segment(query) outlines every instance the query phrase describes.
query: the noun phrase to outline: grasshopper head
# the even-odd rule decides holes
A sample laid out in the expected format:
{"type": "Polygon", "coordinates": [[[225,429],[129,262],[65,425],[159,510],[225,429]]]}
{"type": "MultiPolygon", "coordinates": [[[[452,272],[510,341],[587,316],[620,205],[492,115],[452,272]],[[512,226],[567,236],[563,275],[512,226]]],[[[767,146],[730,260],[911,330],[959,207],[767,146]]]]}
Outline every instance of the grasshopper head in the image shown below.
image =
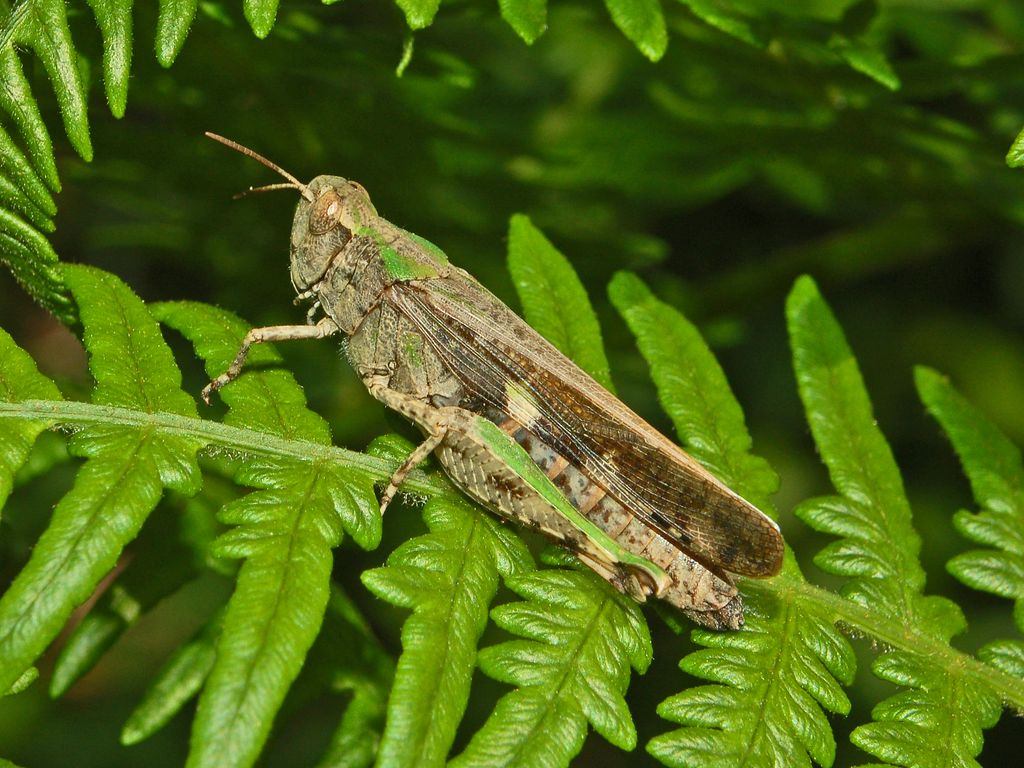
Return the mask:
{"type": "Polygon", "coordinates": [[[317,176],[305,187],[294,217],[290,243],[291,279],[297,292],[305,291],[314,285],[324,276],[332,261],[360,228],[372,221],[376,213],[366,191],[361,185],[337,176],[317,176]]]}
{"type": "Polygon", "coordinates": [[[357,183],[335,176],[320,175],[307,185],[279,166],[253,150],[234,141],[207,131],[206,136],[253,159],[282,176],[287,182],[249,188],[248,193],[282,189],[297,189],[301,196],[294,218],[290,246],[290,270],[292,283],[299,294],[309,289],[322,279],[333,259],[360,228],[372,222],[376,212],[365,189],[357,183]]]}

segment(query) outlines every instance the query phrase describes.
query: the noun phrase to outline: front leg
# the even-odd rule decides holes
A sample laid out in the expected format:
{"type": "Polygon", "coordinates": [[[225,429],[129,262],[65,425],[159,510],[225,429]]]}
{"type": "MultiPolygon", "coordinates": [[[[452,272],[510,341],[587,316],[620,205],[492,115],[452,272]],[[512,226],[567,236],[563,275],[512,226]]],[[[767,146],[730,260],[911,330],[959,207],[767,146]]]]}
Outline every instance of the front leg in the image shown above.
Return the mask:
{"type": "Polygon", "coordinates": [[[269,342],[324,338],[339,332],[339,328],[330,317],[324,317],[315,325],[294,325],[253,328],[245,336],[238,353],[226,372],[214,379],[203,389],[201,395],[204,401],[209,404],[211,394],[231,382],[239,376],[250,348],[255,344],[269,342]]]}
{"type": "Polygon", "coordinates": [[[414,397],[389,389],[385,383],[374,381],[367,384],[370,394],[393,410],[407,417],[427,433],[425,440],[415,448],[402,464],[396,469],[382,495],[380,511],[383,515],[402,483],[411,471],[424,461],[440,444],[447,434],[448,429],[446,421],[439,410],[414,397]]]}

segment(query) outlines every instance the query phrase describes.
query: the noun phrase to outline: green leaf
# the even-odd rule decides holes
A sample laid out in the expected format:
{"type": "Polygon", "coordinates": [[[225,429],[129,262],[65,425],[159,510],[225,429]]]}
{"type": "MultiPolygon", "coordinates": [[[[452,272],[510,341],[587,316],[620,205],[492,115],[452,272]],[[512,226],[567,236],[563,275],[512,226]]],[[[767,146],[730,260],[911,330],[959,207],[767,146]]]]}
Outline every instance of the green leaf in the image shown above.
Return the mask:
{"type": "Polygon", "coordinates": [[[547,0],[498,0],[502,17],[526,43],[531,44],[547,29],[547,0]]]}
{"type": "MultiPolygon", "coordinates": [[[[110,424],[87,427],[72,437],[70,452],[87,458],[70,490],[57,505],[50,524],[36,544],[29,560],[0,601],[0,690],[8,687],[56,636],[73,610],[90,596],[96,585],[114,566],[124,545],[133,538],[167,486],[184,494],[194,493],[200,480],[195,455],[200,443],[194,439],[160,434],[148,427],[126,428],[110,424]]],[[[92,372],[97,384],[92,397],[96,404],[138,410],[152,415],[160,411],[195,417],[194,403],[180,388],[180,375],[156,325],[139,299],[116,278],[89,267],[67,266],[64,275],[79,305],[92,372]]]]}
{"type": "MultiPolygon", "coordinates": [[[[1014,600],[1018,604],[1017,618],[1024,614],[1024,551],[1024,466],[1019,449],[993,424],[956,391],[946,378],[931,369],[919,367],[915,370],[915,379],[920,397],[933,417],[940,423],[951,441],[971,485],[974,497],[981,509],[976,515],[962,510],[953,517],[956,528],[968,540],[990,548],[969,551],[951,559],[946,567],[955,577],[972,588],[992,593],[1014,600]]],[[[1019,628],[1024,632],[1024,623],[1019,623],[1019,628]]]]}
{"type": "Polygon", "coordinates": [[[713,0],[680,0],[696,16],[706,23],[725,33],[754,46],[762,47],[764,42],[761,36],[756,33],[749,22],[721,7],[713,0]]]}
{"type": "MultiPolygon", "coordinates": [[[[280,706],[320,628],[329,595],[333,548],[339,544],[344,529],[364,548],[375,548],[381,537],[380,519],[371,483],[346,469],[323,461],[303,462],[254,458],[240,466],[236,480],[259,489],[224,506],[220,521],[233,527],[213,545],[219,557],[246,558],[238,574],[236,590],[226,610],[216,662],[199,702],[188,765],[195,766],[230,764],[247,765],[255,761],[280,706]]],[[[288,372],[280,370],[250,370],[222,392],[230,407],[226,421],[288,438],[298,436],[324,446],[331,441],[324,421],[307,410],[300,391],[288,372]]],[[[162,320],[192,341],[212,376],[222,371],[234,356],[248,328],[229,313],[198,304],[164,304],[157,309],[162,320]]],[[[278,359],[271,348],[254,349],[252,362],[278,359]]]]}
{"type": "Polygon", "coordinates": [[[882,51],[872,44],[862,39],[852,39],[840,34],[835,34],[829,42],[829,47],[836,51],[853,69],[866,75],[891,91],[898,91],[901,87],[901,81],[882,51]]]}
{"type": "Polygon", "coordinates": [[[36,229],[50,233],[54,231],[54,225],[52,219],[38,208],[32,200],[13,182],[4,176],[0,176],[0,197],[9,208],[10,212],[27,220],[30,225],[36,229]]]}
{"type": "MultiPolygon", "coordinates": [[[[960,608],[944,598],[923,596],[924,574],[916,557],[921,544],[911,525],[910,512],[892,454],[876,424],[858,367],[839,327],[812,280],[800,277],[787,301],[787,316],[799,389],[815,440],[840,496],[806,502],[796,513],[815,528],[842,537],[822,552],[815,561],[833,573],[852,577],[844,586],[843,593],[867,609],[885,615],[947,649],[950,638],[966,626],[960,608]]],[[[871,714],[875,721],[856,728],[850,737],[854,744],[892,764],[907,766],[943,764],[972,765],[982,746],[982,730],[995,724],[1000,712],[999,696],[981,679],[942,662],[940,653],[911,649],[890,651],[877,658],[871,667],[877,676],[905,689],[877,705],[871,714]]]]}
{"type": "Polygon", "coordinates": [[[85,89],[79,74],[77,56],[70,33],[65,5],[61,0],[22,0],[11,12],[3,29],[0,29],[0,47],[6,48],[10,41],[30,49],[39,57],[54,88],[67,135],[79,155],[87,161],[93,158],[87,118],[85,89]]]}
{"type": "Polygon", "coordinates": [[[1024,166],[1024,128],[1015,138],[1006,156],[1006,164],[1012,168],[1018,168],[1024,166]]]}
{"type": "Polygon", "coordinates": [[[16,214],[0,207],[0,259],[11,271],[18,283],[35,299],[59,318],[70,321],[76,316],[62,278],[58,263],[58,257],[44,236],[36,229],[16,214]]]}
{"type": "Polygon", "coordinates": [[[597,319],[585,290],[570,263],[531,222],[527,216],[518,213],[509,220],[508,267],[523,307],[524,317],[540,334],[610,391],[614,389],[597,319]]]}
{"type": "MultiPolygon", "coordinates": [[[[61,396],[55,385],[38,371],[32,358],[17,346],[9,335],[0,328],[0,399],[4,402],[18,402],[30,399],[59,400],[61,396]]],[[[51,424],[44,421],[0,421],[0,510],[11,492],[15,473],[27,460],[38,435],[51,424]]]]}
{"type": "Polygon", "coordinates": [[[525,600],[497,607],[491,612],[496,625],[521,638],[481,650],[480,669],[493,678],[517,688],[503,696],[485,724],[473,737],[465,751],[450,763],[455,768],[474,766],[566,766],[583,746],[588,724],[620,749],[632,750],[636,744],[636,732],[624,696],[630,680],[630,668],[643,673],[651,662],[651,640],[639,606],[590,572],[550,570],[528,574],[508,581],[510,588],[525,600]]]}
{"type": "Polygon", "coordinates": [[[877,676],[896,684],[916,686],[883,701],[872,710],[872,718],[878,721],[857,727],[851,735],[851,740],[856,746],[895,765],[909,766],[940,765],[981,766],[973,758],[980,754],[983,742],[982,729],[993,727],[1001,715],[1001,703],[986,685],[959,670],[944,668],[916,653],[890,652],[875,660],[872,669],[877,676]]]}
{"type": "Polygon", "coordinates": [[[396,0],[397,4],[406,16],[407,23],[410,29],[417,30],[425,28],[431,25],[440,6],[440,0],[396,0]]]}
{"type": "Polygon", "coordinates": [[[256,36],[260,39],[264,39],[272,29],[276,20],[278,5],[278,0],[243,0],[243,8],[245,16],[256,36]]]}
{"type": "Polygon", "coordinates": [[[128,745],[139,743],[158,731],[174,717],[186,703],[198,694],[212,669],[216,658],[216,643],[222,628],[219,615],[206,624],[196,636],[176,649],[154,678],[142,699],[129,716],[121,732],[121,744],[128,745]]]}
{"type": "Polygon", "coordinates": [[[653,738],[646,749],[667,766],[718,767],[753,765],[810,765],[810,760],[827,767],[835,760],[836,744],[823,709],[846,716],[851,705],[840,683],[852,684],[856,662],[852,647],[817,605],[797,599],[775,602],[759,597],[748,602],[746,622],[741,632],[694,632],[694,641],[707,648],[687,655],[679,665],[684,672],[719,684],[693,687],[664,701],[657,709],[660,716],[685,727],[653,738]]]}
{"type": "MultiPolygon", "coordinates": [[[[844,594],[857,602],[899,615],[909,621],[919,620],[920,603],[917,598],[926,578],[918,560],[921,542],[913,527],[901,477],[888,444],[877,426],[858,367],[838,325],[810,277],[799,278],[787,300],[787,314],[797,383],[814,439],[840,497],[810,500],[799,507],[796,514],[815,529],[845,537],[824,549],[814,561],[830,573],[853,577],[844,587],[844,594]]],[[[963,619],[944,628],[948,637],[963,628],[963,619]]]]}
{"type": "MultiPolygon", "coordinates": [[[[13,46],[0,44],[0,79],[4,84],[4,88],[0,88],[0,110],[9,115],[25,142],[36,173],[49,189],[55,192],[61,189],[53,153],[52,144],[30,86],[13,46]]],[[[6,164],[16,152],[20,156],[20,151],[15,150],[4,132],[0,131],[5,138],[0,149],[0,161],[6,169],[6,164]]],[[[29,186],[36,186],[33,180],[18,178],[19,186],[31,197],[33,193],[29,186]]],[[[41,208],[48,211],[53,207],[52,200],[48,204],[37,200],[41,208]]],[[[13,28],[9,23],[2,30],[13,34],[13,28]]],[[[42,200],[50,200],[49,195],[45,193],[42,200]]],[[[5,38],[0,32],[0,42],[5,38]]]]}
{"type": "Polygon", "coordinates": [[[985,662],[1005,672],[1012,677],[1019,679],[1024,679],[1024,641],[1018,640],[1000,640],[989,643],[980,649],[978,655],[985,662]]]}
{"type": "Polygon", "coordinates": [[[155,40],[155,47],[156,57],[161,66],[166,68],[171,66],[180,52],[196,14],[199,0],[158,0],[159,12],[155,40]]]}
{"type": "Polygon", "coordinates": [[[499,574],[507,578],[533,567],[530,556],[518,537],[486,514],[462,503],[432,500],[423,511],[430,533],[405,542],[388,557],[387,566],[363,572],[362,581],[372,593],[394,605],[414,610],[403,626],[401,654],[388,704],[387,724],[381,742],[378,765],[443,765],[468,699],[470,682],[477,657],[476,648],[487,621],[487,610],[497,591],[499,574]]]}
{"type": "Polygon", "coordinates": [[[128,82],[131,67],[132,45],[132,11],[134,0],[87,0],[94,13],[104,41],[103,60],[104,83],[108,104],[112,114],[116,117],[123,117],[127,100],[128,82]]]}
{"type": "Polygon", "coordinates": [[[770,496],[778,490],[778,477],[765,460],[750,453],[752,441],[747,431],[743,414],[718,363],[694,326],[677,310],[659,301],[638,277],[621,271],[613,278],[608,289],[611,300],[636,338],[638,345],[648,364],[663,408],[673,420],[679,438],[689,453],[724,482],[760,508],[770,510],[770,496]]]}
{"type": "Polygon", "coordinates": [[[659,61],[667,49],[668,40],[665,22],[659,0],[605,0],[606,5],[616,26],[626,35],[646,57],[652,61],[659,61]]]}
{"type": "MultiPolygon", "coordinates": [[[[836,745],[823,709],[845,714],[851,706],[839,682],[851,683],[856,662],[852,649],[819,604],[800,599],[800,585],[804,583],[794,560],[789,556],[774,599],[758,593],[749,598],[743,631],[730,633],[694,632],[694,642],[707,648],[685,657],[679,666],[688,674],[718,683],[691,688],[664,701],[657,710],[662,717],[685,727],[653,738],[646,749],[665,764],[675,766],[739,766],[747,764],[806,764],[808,756],[823,766],[833,762],[836,745]]],[[[693,456],[735,490],[764,509],[771,510],[770,497],[778,488],[778,477],[763,458],[750,453],[752,442],[741,410],[718,363],[696,329],[681,313],[658,300],[635,275],[619,272],[609,286],[609,296],[635,336],[657,386],[661,403],[673,420],[681,440],[693,456]]]]}
{"type": "Polygon", "coordinates": [[[331,549],[341,541],[341,505],[350,503],[343,479],[324,467],[252,461],[238,480],[261,488],[223,508],[222,523],[238,526],[221,537],[214,550],[222,557],[246,557],[238,575],[236,588],[226,612],[215,665],[198,705],[188,765],[250,765],[257,757],[276,713],[318,632],[327,600],[332,562],[331,549]]]}
{"type": "MultiPolygon", "coordinates": [[[[41,214],[48,220],[56,213],[56,206],[46,184],[5,130],[0,126],[0,171],[6,176],[17,191],[41,214]]],[[[0,97],[0,105],[5,106],[2,95],[0,97]]],[[[18,83],[11,83],[12,87],[16,87],[18,83]]]]}
{"type": "Polygon", "coordinates": [[[22,675],[6,690],[0,696],[6,696],[15,695],[27,689],[38,679],[39,675],[38,668],[33,666],[26,669],[22,675]]]}

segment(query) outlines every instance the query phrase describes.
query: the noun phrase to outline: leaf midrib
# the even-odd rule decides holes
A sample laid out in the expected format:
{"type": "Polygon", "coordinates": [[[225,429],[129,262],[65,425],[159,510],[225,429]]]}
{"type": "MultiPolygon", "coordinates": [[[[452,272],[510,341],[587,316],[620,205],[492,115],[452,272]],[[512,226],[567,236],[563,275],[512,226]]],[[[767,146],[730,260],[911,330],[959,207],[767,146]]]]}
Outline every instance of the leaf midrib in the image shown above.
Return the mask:
{"type": "MultiPolygon", "coordinates": [[[[59,425],[87,426],[97,424],[142,428],[152,427],[164,434],[247,453],[281,457],[304,463],[321,460],[345,467],[374,482],[390,479],[398,463],[335,446],[298,439],[288,439],[273,434],[164,411],[148,412],[116,406],[101,405],[77,401],[31,400],[0,404],[0,420],[46,421],[59,425]]],[[[452,500],[465,501],[446,480],[435,478],[420,470],[413,470],[403,484],[403,489],[424,495],[439,496],[452,500]]]]}

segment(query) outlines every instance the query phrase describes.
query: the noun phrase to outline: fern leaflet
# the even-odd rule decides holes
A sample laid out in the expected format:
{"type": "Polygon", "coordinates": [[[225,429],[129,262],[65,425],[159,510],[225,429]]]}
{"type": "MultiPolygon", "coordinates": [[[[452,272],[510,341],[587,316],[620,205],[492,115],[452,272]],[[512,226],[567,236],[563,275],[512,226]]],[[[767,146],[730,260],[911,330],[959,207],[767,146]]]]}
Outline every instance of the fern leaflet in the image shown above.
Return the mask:
{"type": "MultiPolygon", "coordinates": [[[[974,498],[982,509],[977,514],[959,510],[954,517],[954,524],[964,538],[990,548],[969,551],[952,558],[947,565],[949,571],[968,586],[1014,600],[1014,616],[1018,629],[1024,633],[1024,467],[1019,449],[975,408],[962,397],[943,376],[922,366],[915,371],[915,380],[922,400],[950,438],[971,483],[974,498]]],[[[1017,639],[991,641],[979,650],[979,658],[1016,677],[1024,679],[1024,641],[1017,639]]]]}
{"type": "Polygon", "coordinates": [[[950,438],[970,481],[975,499],[982,508],[976,515],[962,510],[953,517],[958,532],[971,541],[991,548],[971,551],[954,557],[948,564],[949,571],[968,586],[1014,600],[1014,613],[1019,629],[1024,633],[1024,467],[1019,450],[956,391],[944,377],[926,367],[915,370],[916,384],[922,400],[950,438]]]}
{"type": "MultiPolygon", "coordinates": [[[[836,747],[824,710],[845,714],[851,706],[840,684],[852,682],[855,663],[852,649],[818,605],[798,599],[796,586],[805,580],[789,554],[773,595],[757,592],[750,597],[745,627],[738,633],[693,632],[694,641],[708,648],[688,655],[679,666],[690,674],[719,684],[691,688],[661,703],[658,714],[685,727],[653,738],[647,750],[667,765],[698,766],[809,764],[808,756],[821,765],[831,765],[836,747]]],[[[769,497],[778,487],[778,477],[764,459],[750,453],[751,441],[741,411],[718,364],[697,331],[679,312],[657,300],[637,277],[620,272],[608,287],[613,302],[629,325],[649,365],[664,409],[669,413],[687,450],[720,478],[763,509],[771,512],[769,497]]]]}
{"type": "MultiPolygon", "coordinates": [[[[487,623],[487,610],[497,591],[499,575],[507,578],[532,568],[532,558],[518,537],[491,517],[463,503],[435,500],[428,502],[423,516],[431,532],[404,543],[389,556],[387,566],[362,573],[363,583],[379,597],[395,605],[413,609],[413,615],[403,624],[402,649],[388,706],[387,726],[382,740],[379,760],[384,764],[443,765],[466,706],[479,640],[487,623]]],[[[398,455],[404,456],[410,451],[399,448],[398,455]]]]}
{"type": "MultiPolygon", "coordinates": [[[[876,424],[858,367],[834,317],[809,278],[800,278],[789,296],[787,311],[797,382],[814,438],[839,495],[803,503],[796,513],[813,528],[842,537],[819,553],[814,562],[829,572],[849,577],[842,590],[849,599],[882,614],[948,648],[949,639],[966,627],[961,610],[946,598],[923,595],[924,574],[917,557],[921,542],[912,526],[910,510],[892,453],[876,424]]],[[[876,676],[907,689],[880,703],[871,714],[876,721],[856,728],[850,738],[857,746],[895,765],[971,765],[981,746],[981,729],[992,726],[999,715],[999,700],[989,688],[962,670],[948,669],[928,654],[909,649],[881,654],[871,666],[876,676]]]]}
{"type": "Polygon", "coordinates": [[[492,678],[518,687],[501,698],[485,725],[476,733],[465,751],[451,762],[454,767],[530,765],[545,768],[567,765],[583,746],[588,721],[603,737],[624,750],[634,749],[637,735],[623,697],[629,683],[631,667],[642,674],[650,663],[652,651],[646,623],[638,605],[589,572],[547,570],[511,580],[508,585],[525,600],[494,608],[491,615],[498,625],[521,638],[480,651],[480,668],[492,678]]]}
{"type": "MultiPolygon", "coordinates": [[[[33,399],[60,400],[60,394],[55,385],[38,371],[32,358],[17,346],[9,335],[0,328],[0,395],[5,403],[33,399]]],[[[50,425],[45,421],[24,421],[8,425],[0,432],[0,510],[12,490],[15,472],[26,460],[37,436],[50,425]]]]}
{"type": "MultiPolygon", "coordinates": [[[[328,599],[333,547],[339,545],[343,528],[364,548],[374,548],[380,539],[380,520],[371,483],[327,463],[294,463],[254,459],[241,465],[236,481],[260,489],[224,506],[220,516],[223,523],[235,526],[212,545],[215,556],[246,559],[238,574],[236,590],[226,610],[215,664],[199,701],[189,765],[248,764],[256,759],[278,708],[318,633],[328,599]]],[[[330,445],[327,423],[304,407],[299,389],[286,372],[269,381],[262,377],[242,383],[226,398],[231,422],[292,438],[300,430],[305,439],[330,445]]],[[[194,342],[210,373],[220,369],[235,352],[247,328],[224,312],[200,305],[175,304],[158,307],[160,318],[194,342]]]]}
{"type": "MultiPolygon", "coordinates": [[[[150,427],[127,429],[109,423],[86,427],[71,438],[70,453],[89,459],[79,471],[72,490],[59,502],[50,525],[33,550],[32,557],[0,601],[0,690],[7,689],[60,631],[73,609],[83,602],[115,564],[123,546],[134,537],[166,487],[191,495],[200,484],[196,453],[202,443],[192,438],[162,434],[150,427]]],[[[195,402],[180,389],[180,375],[156,325],[141,302],[119,280],[91,268],[67,266],[64,276],[79,304],[86,329],[86,343],[96,384],[92,399],[96,404],[136,409],[143,414],[161,411],[194,418],[195,402]]]]}

